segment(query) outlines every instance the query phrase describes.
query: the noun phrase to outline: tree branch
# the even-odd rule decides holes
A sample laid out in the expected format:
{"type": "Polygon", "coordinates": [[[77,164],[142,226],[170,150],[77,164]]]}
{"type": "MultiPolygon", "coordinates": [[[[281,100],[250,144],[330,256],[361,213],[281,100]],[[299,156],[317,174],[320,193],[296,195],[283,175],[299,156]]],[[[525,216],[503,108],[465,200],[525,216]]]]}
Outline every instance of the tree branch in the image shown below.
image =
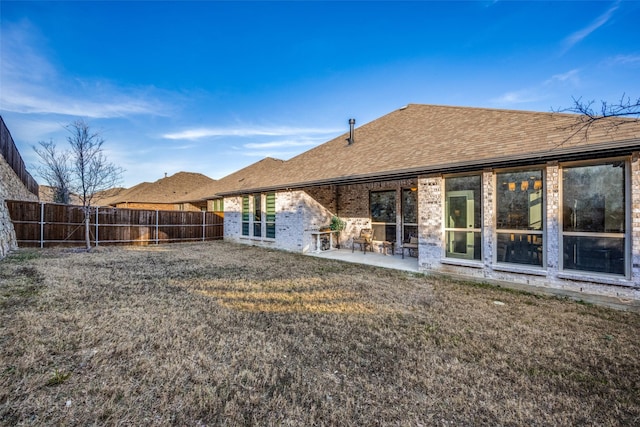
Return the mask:
{"type": "Polygon", "coordinates": [[[573,106],[562,109],[552,109],[553,112],[560,113],[570,113],[579,115],[575,123],[562,130],[570,130],[571,134],[563,141],[563,144],[572,139],[580,133],[584,134],[582,138],[586,141],[589,137],[590,132],[596,124],[603,124],[607,132],[613,131],[621,126],[640,121],[640,97],[634,100],[625,94],[623,94],[618,102],[612,103],[605,101],[601,101],[599,109],[594,108],[595,100],[583,101],[582,98],[572,98],[573,102],[573,106]]]}

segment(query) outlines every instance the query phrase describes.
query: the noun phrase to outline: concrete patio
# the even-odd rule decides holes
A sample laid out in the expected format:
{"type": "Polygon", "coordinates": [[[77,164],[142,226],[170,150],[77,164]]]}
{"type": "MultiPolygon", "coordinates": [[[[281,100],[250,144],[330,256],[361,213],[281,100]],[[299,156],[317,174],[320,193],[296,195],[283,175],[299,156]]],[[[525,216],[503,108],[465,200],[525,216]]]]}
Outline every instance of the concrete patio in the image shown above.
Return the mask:
{"type": "Polygon", "coordinates": [[[313,251],[307,252],[307,255],[328,259],[333,259],[342,261],[369,265],[413,272],[418,272],[418,261],[416,257],[408,256],[403,257],[399,254],[393,255],[387,255],[377,252],[366,252],[366,254],[361,251],[356,250],[354,253],[349,247],[348,249],[335,249],[318,252],[313,251]]]}

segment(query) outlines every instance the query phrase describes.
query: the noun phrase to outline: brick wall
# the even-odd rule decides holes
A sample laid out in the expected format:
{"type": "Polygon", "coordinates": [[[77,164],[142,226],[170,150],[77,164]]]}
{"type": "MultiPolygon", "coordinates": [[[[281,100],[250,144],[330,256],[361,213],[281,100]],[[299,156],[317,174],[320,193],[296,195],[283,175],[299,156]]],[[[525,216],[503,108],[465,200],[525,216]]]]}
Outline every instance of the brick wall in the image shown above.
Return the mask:
{"type": "MultiPolygon", "coordinates": [[[[242,196],[228,197],[224,199],[225,213],[224,222],[225,240],[265,247],[272,247],[297,252],[305,252],[315,249],[315,243],[310,233],[329,223],[334,213],[327,209],[317,200],[304,191],[293,190],[276,192],[276,239],[270,239],[242,235],[242,196]]],[[[314,196],[325,201],[330,200],[335,190],[328,187],[309,189],[314,196]]]]}
{"type": "Polygon", "coordinates": [[[26,200],[37,201],[38,197],[29,191],[11,168],[2,155],[0,155],[0,258],[4,257],[9,251],[17,248],[17,244],[13,227],[5,201],[6,200],[26,200]]]}
{"type": "Polygon", "coordinates": [[[545,226],[546,232],[545,236],[547,272],[549,277],[557,277],[559,269],[559,255],[560,257],[559,239],[560,227],[559,229],[560,207],[560,193],[559,170],[557,162],[547,164],[546,177],[546,221],[545,226]]]}
{"type": "MultiPolygon", "coordinates": [[[[357,236],[362,228],[371,228],[371,223],[370,219],[369,194],[372,191],[380,191],[393,190],[397,191],[398,196],[396,200],[396,211],[397,217],[396,222],[401,224],[401,203],[400,190],[418,186],[417,179],[410,179],[406,180],[399,180],[371,183],[343,185],[337,187],[337,204],[338,206],[336,214],[342,219],[346,221],[346,227],[342,234],[342,240],[344,245],[350,248],[352,239],[357,236]]],[[[399,230],[395,241],[402,241],[402,237],[399,230]]],[[[374,241],[378,240],[374,235],[374,241]]]]}
{"type": "Polygon", "coordinates": [[[440,265],[440,261],[443,249],[442,217],[443,207],[442,202],[443,180],[440,176],[434,177],[421,177],[418,181],[418,226],[419,244],[418,257],[419,268],[423,270],[434,269],[438,269],[440,265]]]}
{"type": "Polygon", "coordinates": [[[631,190],[632,210],[631,212],[632,218],[631,222],[632,230],[631,236],[632,240],[632,252],[633,256],[632,263],[632,272],[633,276],[636,280],[636,286],[640,286],[640,153],[634,153],[632,157],[631,166],[631,190]]]}

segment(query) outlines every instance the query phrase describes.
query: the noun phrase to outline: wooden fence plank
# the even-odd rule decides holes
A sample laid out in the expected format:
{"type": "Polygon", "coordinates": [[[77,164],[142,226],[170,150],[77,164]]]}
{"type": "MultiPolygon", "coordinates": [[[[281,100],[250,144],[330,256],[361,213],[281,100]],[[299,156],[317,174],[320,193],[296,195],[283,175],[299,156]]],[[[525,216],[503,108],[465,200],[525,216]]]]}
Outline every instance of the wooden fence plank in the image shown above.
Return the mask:
{"type": "MultiPolygon", "coordinates": [[[[90,220],[91,245],[152,244],[174,242],[222,239],[224,234],[223,224],[224,220],[222,213],[206,212],[162,211],[133,209],[92,208],[90,220]]],[[[81,206],[63,205],[59,204],[10,200],[6,201],[20,247],[84,246],[84,235],[83,210],[81,206]],[[44,234],[41,241],[41,225],[44,234]]]]}

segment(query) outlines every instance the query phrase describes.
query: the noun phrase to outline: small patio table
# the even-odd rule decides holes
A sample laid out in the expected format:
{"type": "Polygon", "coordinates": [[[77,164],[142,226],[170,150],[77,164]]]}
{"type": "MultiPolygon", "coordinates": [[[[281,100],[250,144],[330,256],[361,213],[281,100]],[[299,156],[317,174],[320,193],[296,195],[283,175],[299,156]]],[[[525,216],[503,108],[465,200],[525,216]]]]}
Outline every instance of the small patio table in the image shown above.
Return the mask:
{"type": "Polygon", "coordinates": [[[315,231],[311,232],[312,236],[316,236],[316,248],[315,252],[321,252],[325,250],[331,250],[334,248],[334,243],[333,234],[339,232],[336,230],[331,230],[329,231],[315,231]],[[328,234],[328,247],[325,249],[324,248],[327,237],[328,234]]]}

